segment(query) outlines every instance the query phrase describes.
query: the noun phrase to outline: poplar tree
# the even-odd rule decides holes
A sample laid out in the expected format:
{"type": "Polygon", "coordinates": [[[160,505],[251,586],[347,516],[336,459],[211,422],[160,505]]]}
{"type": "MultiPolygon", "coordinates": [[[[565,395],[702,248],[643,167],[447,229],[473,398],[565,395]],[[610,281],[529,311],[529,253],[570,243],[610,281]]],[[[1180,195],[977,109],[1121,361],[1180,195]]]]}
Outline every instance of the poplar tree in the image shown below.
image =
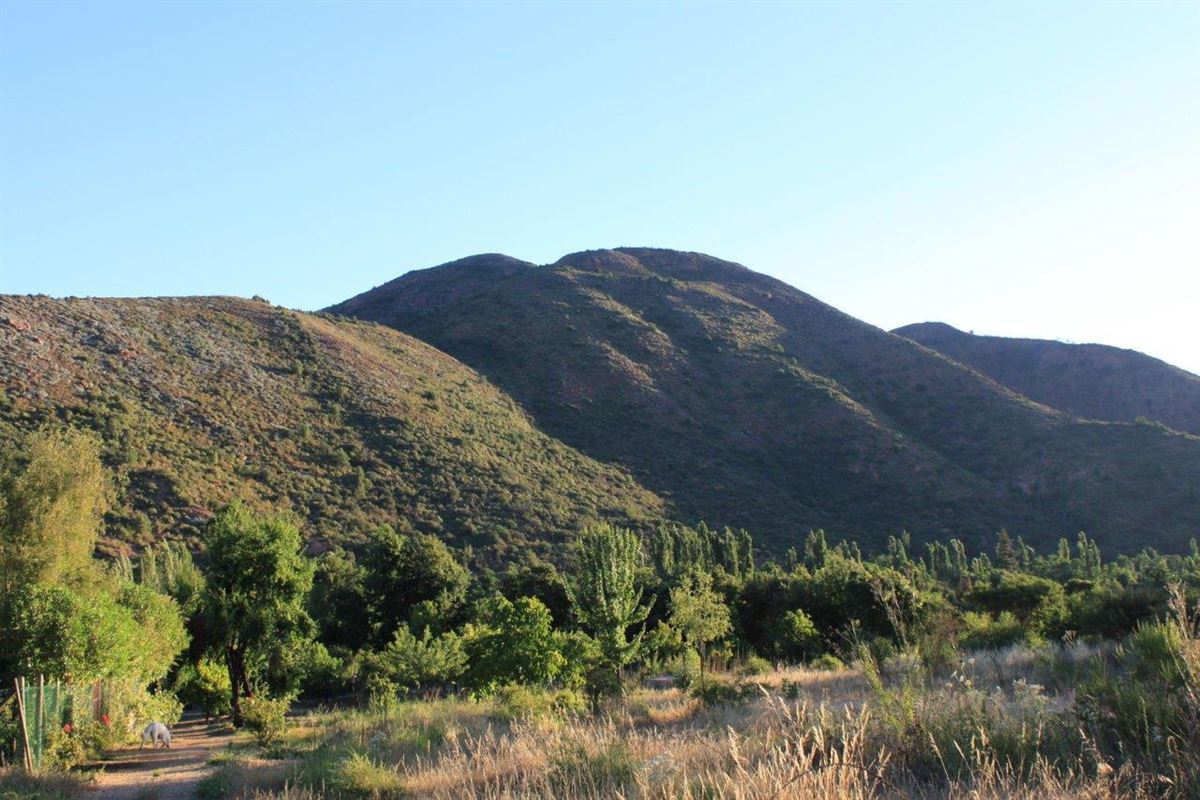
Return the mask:
{"type": "Polygon", "coordinates": [[[645,631],[644,625],[654,601],[642,604],[643,590],[637,586],[636,574],[642,557],[640,540],[632,531],[604,524],[584,531],[580,538],[574,580],[568,583],[567,591],[577,620],[598,645],[601,660],[589,681],[594,706],[600,693],[620,692],[620,669],[637,658],[645,631]],[[630,637],[629,630],[638,626],[638,630],[630,637]]]}

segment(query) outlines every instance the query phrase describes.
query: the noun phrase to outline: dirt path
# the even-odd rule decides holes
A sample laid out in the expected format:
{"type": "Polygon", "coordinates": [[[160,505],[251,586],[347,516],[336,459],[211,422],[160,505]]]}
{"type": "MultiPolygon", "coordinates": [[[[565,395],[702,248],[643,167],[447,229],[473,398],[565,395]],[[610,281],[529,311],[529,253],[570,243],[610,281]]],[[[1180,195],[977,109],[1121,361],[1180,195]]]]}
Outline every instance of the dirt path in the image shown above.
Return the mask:
{"type": "Polygon", "coordinates": [[[214,769],[206,763],[215,752],[226,746],[233,738],[224,724],[207,725],[201,718],[181,722],[172,728],[172,747],[168,749],[139,749],[135,746],[112,751],[106,760],[96,765],[103,768],[91,789],[97,800],[137,800],[141,798],[159,800],[181,800],[193,797],[197,783],[214,769]]]}

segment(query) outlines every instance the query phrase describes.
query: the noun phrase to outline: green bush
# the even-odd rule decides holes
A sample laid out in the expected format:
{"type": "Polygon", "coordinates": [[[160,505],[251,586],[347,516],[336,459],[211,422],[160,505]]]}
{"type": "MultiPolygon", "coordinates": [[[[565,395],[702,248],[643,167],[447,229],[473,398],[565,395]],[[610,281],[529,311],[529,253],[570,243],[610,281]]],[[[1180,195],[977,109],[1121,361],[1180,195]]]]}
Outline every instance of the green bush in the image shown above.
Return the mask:
{"type": "Polygon", "coordinates": [[[88,754],[83,738],[75,734],[53,729],[48,732],[43,766],[52,770],[59,769],[68,769],[86,761],[88,754]]]}
{"type": "Polygon", "coordinates": [[[838,671],[846,668],[844,662],[832,654],[825,653],[812,660],[808,666],[812,669],[820,671],[838,671]]]}
{"type": "Polygon", "coordinates": [[[367,756],[358,752],[354,752],[337,764],[332,777],[332,783],[335,788],[350,795],[370,797],[394,796],[403,791],[403,782],[400,775],[395,768],[373,761],[367,756]]]}
{"type": "MultiPolygon", "coordinates": [[[[506,721],[513,721],[554,716],[560,712],[556,703],[559,693],[517,684],[511,684],[497,688],[493,695],[496,706],[495,718],[506,721]]],[[[564,696],[574,694],[571,692],[563,692],[564,696]]]]}
{"type": "Polygon", "coordinates": [[[773,665],[766,659],[755,655],[751,655],[746,658],[738,668],[739,675],[748,676],[759,676],[768,674],[773,671],[773,665]]]}
{"type": "Polygon", "coordinates": [[[1160,683],[1166,688],[1173,688],[1182,685],[1184,678],[1184,661],[1180,654],[1183,644],[1178,628],[1174,625],[1158,622],[1139,625],[1130,636],[1127,645],[1134,676],[1139,680],[1160,683]]]}
{"type": "Polygon", "coordinates": [[[691,686],[698,680],[701,670],[701,660],[699,654],[694,650],[688,649],[669,661],[667,665],[668,672],[673,676],[680,687],[685,689],[691,686]]]}
{"type": "Polygon", "coordinates": [[[205,658],[194,664],[189,663],[180,668],[174,682],[175,693],[184,704],[200,707],[206,718],[228,714],[230,709],[230,685],[227,670],[224,665],[212,658],[205,658]]]}
{"type": "Polygon", "coordinates": [[[738,684],[717,679],[707,679],[703,686],[693,687],[692,695],[708,706],[729,705],[743,702],[746,695],[738,684]]]}
{"type": "Polygon", "coordinates": [[[286,715],[292,699],[286,696],[272,699],[263,694],[243,699],[241,705],[244,727],[253,733],[259,744],[265,747],[278,740],[287,729],[286,715]]]}
{"type": "Polygon", "coordinates": [[[968,651],[977,650],[998,650],[1020,642],[1026,637],[1026,628],[1011,611],[1001,611],[995,619],[984,613],[968,612],[963,615],[963,629],[960,635],[959,644],[961,648],[968,651]]]}

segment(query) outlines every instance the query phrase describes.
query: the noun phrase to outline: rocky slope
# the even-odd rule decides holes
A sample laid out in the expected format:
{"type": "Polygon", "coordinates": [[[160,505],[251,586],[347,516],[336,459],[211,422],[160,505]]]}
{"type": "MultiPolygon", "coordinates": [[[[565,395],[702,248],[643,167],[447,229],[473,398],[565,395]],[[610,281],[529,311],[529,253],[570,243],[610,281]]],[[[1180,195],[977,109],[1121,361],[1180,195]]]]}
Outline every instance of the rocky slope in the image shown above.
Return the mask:
{"type": "Polygon", "coordinates": [[[316,549],[327,540],[361,541],[375,524],[403,519],[490,558],[528,547],[546,555],[588,519],[605,518],[643,526],[661,518],[665,504],[618,468],[600,464],[540,432],[510,398],[468,367],[412,337],[373,324],[288,311],[262,302],[219,297],[91,300],[0,296],[0,443],[11,444],[18,434],[56,419],[99,431],[117,481],[104,549],[113,552],[167,535],[190,537],[214,508],[234,497],[300,513],[316,549]]]}

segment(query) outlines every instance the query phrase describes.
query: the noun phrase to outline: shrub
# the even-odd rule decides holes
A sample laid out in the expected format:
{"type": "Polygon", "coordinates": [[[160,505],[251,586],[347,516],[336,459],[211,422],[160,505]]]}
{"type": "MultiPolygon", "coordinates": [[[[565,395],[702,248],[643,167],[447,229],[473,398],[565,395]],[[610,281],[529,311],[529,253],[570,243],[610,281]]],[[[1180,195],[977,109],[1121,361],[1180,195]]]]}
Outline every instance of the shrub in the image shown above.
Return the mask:
{"type": "Polygon", "coordinates": [[[1184,643],[1176,625],[1161,623],[1140,624],[1129,638],[1128,652],[1135,678],[1145,681],[1158,681],[1171,688],[1181,685],[1185,677],[1183,670],[1185,661],[1179,656],[1184,643]]]}
{"type": "Polygon", "coordinates": [[[675,678],[678,685],[682,688],[688,688],[698,680],[701,669],[701,662],[699,654],[695,650],[687,649],[668,663],[668,671],[675,678]]]}
{"type": "Polygon", "coordinates": [[[759,676],[768,674],[773,671],[773,665],[766,659],[752,654],[743,661],[738,670],[739,674],[746,676],[759,676]]]}
{"type": "Polygon", "coordinates": [[[745,696],[740,686],[734,683],[720,680],[709,680],[702,686],[695,687],[692,691],[692,695],[708,706],[729,705],[742,702],[745,696]]]}
{"type": "Polygon", "coordinates": [[[67,769],[84,762],[87,758],[87,752],[84,741],[81,736],[59,730],[52,730],[48,733],[43,766],[53,770],[58,769],[67,769]]]}
{"type": "Polygon", "coordinates": [[[554,693],[517,684],[501,686],[495,691],[494,696],[497,708],[495,714],[498,719],[509,721],[524,720],[551,716],[556,713],[554,693]]]}
{"type": "Polygon", "coordinates": [[[829,653],[825,653],[812,660],[809,664],[809,668],[820,671],[836,671],[846,669],[845,664],[837,657],[829,653]]]}
{"type": "Polygon", "coordinates": [[[558,649],[558,638],[552,629],[552,617],[545,605],[534,597],[522,597],[513,602],[501,595],[495,595],[480,606],[477,624],[467,625],[462,648],[469,663],[463,681],[479,694],[487,695],[498,686],[507,683],[522,683],[545,686],[555,677],[566,660],[558,649]]]}
{"type": "Polygon", "coordinates": [[[371,760],[368,756],[358,752],[354,752],[337,764],[332,777],[333,787],[352,795],[375,797],[388,796],[400,793],[403,789],[403,781],[396,769],[371,760]]]}
{"type": "Polygon", "coordinates": [[[290,706],[291,699],[287,696],[271,699],[264,695],[245,698],[242,703],[243,721],[246,728],[251,731],[261,746],[267,746],[279,739],[287,729],[286,714],[290,706]]]}
{"type": "Polygon", "coordinates": [[[230,687],[227,669],[222,664],[211,658],[205,658],[194,664],[185,664],[179,671],[174,682],[175,691],[183,703],[199,707],[207,718],[228,714],[230,709],[230,687]]]}

